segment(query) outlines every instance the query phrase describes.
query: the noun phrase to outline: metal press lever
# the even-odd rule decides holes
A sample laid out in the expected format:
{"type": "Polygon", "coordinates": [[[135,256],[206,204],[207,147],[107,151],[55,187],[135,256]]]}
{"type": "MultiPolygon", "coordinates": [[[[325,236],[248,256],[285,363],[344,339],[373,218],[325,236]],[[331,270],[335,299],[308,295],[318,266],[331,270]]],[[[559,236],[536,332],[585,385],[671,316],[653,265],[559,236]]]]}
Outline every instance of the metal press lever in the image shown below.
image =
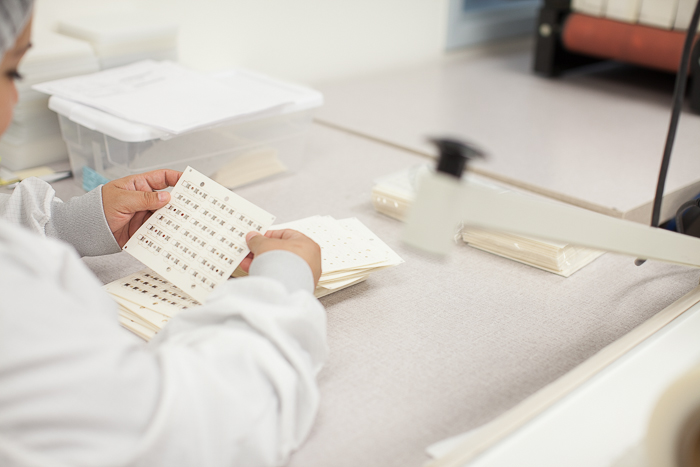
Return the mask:
{"type": "Polygon", "coordinates": [[[507,232],[628,255],[695,267],[700,267],[700,239],[616,218],[551,200],[529,197],[516,192],[489,187],[460,178],[461,170],[470,158],[480,157],[481,152],[468,145],[452,140],[433,140],[441,152],[437,170],[421,179],[417,194],[408,215],[404,238],[406,243],[428,252],[445,255],[452,246],[455,228],[461,222],[470,227],[490,231],[507,232]]]}
{"type": "Polygon", "coordinates": [[[439,153],[436,171],[421,180],[418,189],[418,194],[408,214],[407,225],[404,235],[405,242],[422,250],[433,254],[444,255],[449,251],[457,224],[461,221],[462,175],[468,161],[484,157],[484,153],[472,145],[454,139],[444,138],[433,138],[429,140],[437,146],[439,153]]]}

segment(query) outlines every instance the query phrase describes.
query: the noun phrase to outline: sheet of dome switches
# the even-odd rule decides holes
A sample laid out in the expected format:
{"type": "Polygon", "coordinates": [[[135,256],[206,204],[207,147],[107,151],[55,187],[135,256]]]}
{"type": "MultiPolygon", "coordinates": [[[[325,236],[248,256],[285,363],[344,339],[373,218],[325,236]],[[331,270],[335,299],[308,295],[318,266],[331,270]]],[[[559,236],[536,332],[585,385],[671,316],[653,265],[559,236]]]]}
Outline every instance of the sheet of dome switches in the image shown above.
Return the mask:
{"type": "Polygon", "coordinates": [[[172,191],[170,203],[157,211],[143,224],[124,246],[124,250],[198,301],[203,302],[215,287],[229,278],[232,273],[249,252],[245,239],[246,234],[250,231],[265,233],[274,221],[275,217],[188,166],[172,191]]]}
{"type": "MultiPolygon", "coordinates": [[[[372,243],[368,237],[359,228],[352,230],[330,216],[312,216],[303,219],[273,226],[275,230],[288,228],[296,230],[308,236],[320,246],[322,251],[322,278],[334,275],[348,275],[352,270],[369,268],[376,264],[382,264],[387,260],[389,247],[382,242],[380,247],[379,241],[372,243]]],[[[349,226],[354,225],[351,220],[349,226]]]]}

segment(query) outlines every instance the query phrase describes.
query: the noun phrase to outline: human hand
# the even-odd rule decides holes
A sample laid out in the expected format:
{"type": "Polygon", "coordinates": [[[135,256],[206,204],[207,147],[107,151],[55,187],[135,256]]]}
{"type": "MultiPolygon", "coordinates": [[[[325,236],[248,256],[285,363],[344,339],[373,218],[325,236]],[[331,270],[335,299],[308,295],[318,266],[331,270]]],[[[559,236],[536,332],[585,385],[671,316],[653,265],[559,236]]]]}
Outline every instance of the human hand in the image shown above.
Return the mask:
{"type": "Polygon", "coordinates": [[[246,237],[246,241],[251,252],[243,261],[239,266],[247,273],[254,257],[273,250],[283,250],[292,252],[305,260],[310,267],[314,278],[314,288],[317,284],[321,274],[321,249],[312,239],[297,231],[289,229],[282,230],[272,230],[268,231],[263,235],[257,232],[249,232],[246,237]]]}
{"type": "Polygon", "coordinates": [[[170,200],[170,194],[166,192],[154,192],[176,184],[183,172],[177,171],[164,169],[126,177],[109,182],[102,187],[103,208],[109,227],[120,247],[124,246],[127,241],[150,216],[154,211],[166,205],[170,200]]]}

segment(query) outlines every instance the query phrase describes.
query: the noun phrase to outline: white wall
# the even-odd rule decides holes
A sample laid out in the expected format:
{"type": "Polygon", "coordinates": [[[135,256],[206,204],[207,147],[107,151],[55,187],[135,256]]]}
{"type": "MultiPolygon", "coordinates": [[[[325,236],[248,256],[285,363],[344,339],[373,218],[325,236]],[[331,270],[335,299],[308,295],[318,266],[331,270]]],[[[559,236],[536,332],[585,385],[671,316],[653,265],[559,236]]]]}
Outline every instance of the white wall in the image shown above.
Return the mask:
{"type": "Polygon", "coordinates": [[[442,56],[445,46],[448,0],[37,0],[37,27],[48,27],[58,19],[71,16],[135,9],[155,10],[181,23],[179,47],[181,62],[198,69],[213,70],[243,66],[295,81],[315,83],[371,73],[433,59],[442,56]]]}

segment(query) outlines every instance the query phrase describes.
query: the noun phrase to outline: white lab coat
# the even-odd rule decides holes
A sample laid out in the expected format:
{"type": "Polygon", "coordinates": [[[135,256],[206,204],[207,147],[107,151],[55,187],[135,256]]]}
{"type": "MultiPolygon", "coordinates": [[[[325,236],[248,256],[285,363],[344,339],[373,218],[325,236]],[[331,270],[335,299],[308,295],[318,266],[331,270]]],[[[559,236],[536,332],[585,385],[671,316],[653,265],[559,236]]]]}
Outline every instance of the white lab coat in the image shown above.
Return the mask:
{"type": "Polygon", "coordinates": [[[5,466],[263,466],[283,464],[308,434],[319,403],[315,377],[326,356],[325,310],[313,296],[312,272],[301,258],[288,252],[270,252],[255,259],[249,278],[231,280],[219,287],[203,307],[180,313],[148,345],[118,325],[116,306],[71,247],[44,234],[74,240],[83,255],[114,251],[116,245],[102,214],[101,188],[65,204],[55,199],[51,186],[35,179],[23,182],[12,195],[0,198],[0,272],[0,465],[5,466]]]}

